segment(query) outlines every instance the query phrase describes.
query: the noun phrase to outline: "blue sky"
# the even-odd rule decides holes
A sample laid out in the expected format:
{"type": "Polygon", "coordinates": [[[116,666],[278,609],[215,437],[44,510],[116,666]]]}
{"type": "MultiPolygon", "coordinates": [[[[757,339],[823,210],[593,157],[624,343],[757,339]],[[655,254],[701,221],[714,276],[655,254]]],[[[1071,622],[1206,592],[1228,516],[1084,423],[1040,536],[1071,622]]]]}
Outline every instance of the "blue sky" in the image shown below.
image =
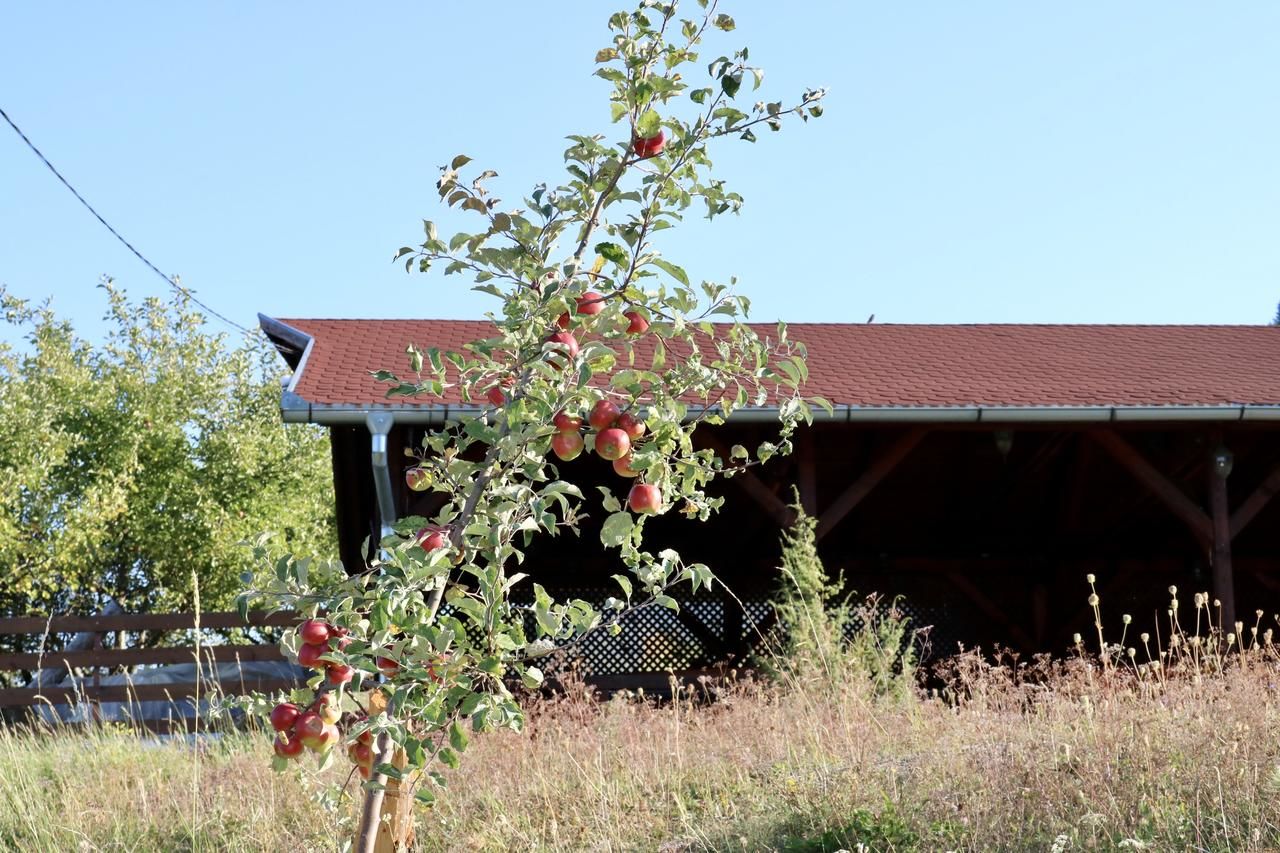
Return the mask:
{"type": "MultiPolygon", "coordinates": [[[[708,58],[746,44],[767,73],[764,94],[791,99],[807,86],[830,87],[825,117],[751,144],[730,142],[716,155],[717,172],[748,200],[741,217],[689,223],[660,247],[698,279],[738,277],[758,319],[906,322],[1267,322],[1280,298],[1280,5],[1272,2],[887,3],[721,2],[739,26],[703,49],[708,58]]],[[[565,133],[609,131],[606,84],[590,76],[612,3],[102,3],[73,2],[0,7],[0,104],[99,211],[163,270],[175,272],[211,306],[249,326],[259,311],[278,316],[476,317],[493,304],[457,277],[407,275],[389,261],[397,246],[420,240],[422,218],[443,218],[432,187],[438,166],[460,151],[501,173],[493,188],[513,203],[538,180],[558,180],[565,133]]],[[[46,298],[92,336],[105,306],[93,285],[108,272],[136,296],[160,293],[166,286],[110,237],[5,126],[0,126],[0,281],[19,296],[46,298]]]]}

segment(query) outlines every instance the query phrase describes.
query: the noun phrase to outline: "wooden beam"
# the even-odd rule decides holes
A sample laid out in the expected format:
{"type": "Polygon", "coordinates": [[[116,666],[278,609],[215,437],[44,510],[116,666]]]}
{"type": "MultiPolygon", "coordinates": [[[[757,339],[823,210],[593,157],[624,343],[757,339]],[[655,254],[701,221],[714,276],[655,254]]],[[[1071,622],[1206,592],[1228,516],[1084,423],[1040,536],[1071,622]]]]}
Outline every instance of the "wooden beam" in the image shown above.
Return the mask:
{"type": "Polygon", "coordinates": [[[927,430],[916,428],[906,432],[884,451],[820,516],[816,530],[816,536],[819,540],[848,515],[911,451],[927,434],[927,430]]]}
{"type": "Polygon", "coordinates": [[[814,446],[816,439],[812,426],[801,429],[797,436],[796,447],[798,474],[798,489],[801,504],[808,515],[814,516],[818,513],[817,500],[817,481],[814,446]]]}
{"type": "Polygon", "coordinates": [[[1219,474],[1209,465],[1208,474],[1213,536],[1211,556],[1213,594],[1221,603],[1222,628],[1225,633],[1234,631],[1235,611],[1234,577],[1231,556],[1231,522],[1229,511],[1226,477],[1219,474]]]}
{"type": "Polygon", "coordinates": [[[1230,536],[1233,541],[1242,529],[1250,523],[1280,489],[1280,465],[1277,465],[1267,477],[1231,515],[1230,520],[1230,536]]]}
{"type": "Polygon", "coordinates": [[[1260,570],[1256,569],[1252,572],[1255,579],[1263,586],[1273,591],[1280,592],[1280,581],[1272,577],[1260,570]]]}
{"type": "Polygon", "coordinates": [[[1212,524],[1208,515],[1175,484],[1158,470],[1125,440],[1112,430],[1090,432],[1089,435],[1165,503],[1168,508],[1183,521],[1201,542],[1210,543],[1213,538],[1212,524]]]}
{"type": "Polygon", "coordinates": [[[1012,620],[1007,612],[993,602],[961,572],[948,572],[946,576],[951,583],[971,600],[985,615],[1005,628],[1009,636],[1025,650],[1036,651],[1037,647],[1030,636],[1017,624],[1012,620]]]}
{"type": "MultiPolygon", "coordinates": [[[[729,478],[730,482],[735,483],[756,501],[773,519],[781,527],[789,527],[795,519],[791,508],[769,488],[751,469],[743,468],[729,478]]],[[[717,438],[707,436],[707,447],[714,450],[724,459],[726,469],[730,469],[729,452],[717,438]]]]}

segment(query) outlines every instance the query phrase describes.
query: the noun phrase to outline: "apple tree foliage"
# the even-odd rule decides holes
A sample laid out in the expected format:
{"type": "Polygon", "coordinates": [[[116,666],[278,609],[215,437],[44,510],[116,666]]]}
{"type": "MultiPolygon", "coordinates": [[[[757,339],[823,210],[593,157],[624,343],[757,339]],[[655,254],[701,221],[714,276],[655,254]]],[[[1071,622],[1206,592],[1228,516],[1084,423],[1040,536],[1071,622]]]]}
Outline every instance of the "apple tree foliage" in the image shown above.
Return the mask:
{"type": "Polygon", "coordinates": [[[284,531],[295,548],[333,548],[332,493],[327,435],[315,428],[284,426],[279,419],[278,357],[263,339],[230,348],[223,336],[205,331],[203,318],[183,296],[134,302],[108,280],[105,284],[107,333],[100,346],[86,340],[47,306],[35,306],[0,288],[0,308],[10,344],[0,344],[0,567],[0,614],[96,612],[109,597],[129,611],[191,609],[193,570],[199,575],[202,604],[206,609],[231,608],[252,555],[241,543],[266,527],[284,531]]]}
{"type": "MultiPolygon", "coordinates": [[[[661,511],[704,520],[721,505],[705,489],[711,481],[790,450],[790,436],[815,403],[799,394],[806,375],[804,346],[790,339],[783,324],[762,329],[745,324],[749,302],[728,284],[692,282],[684,269],[660,253],[663,233],[690,215],[737,213],[743,199],[712,173],[711,151],[720,142],[747,141],[821,114],[823,90],[806,90],[790,101],[760,100],[763,71],[750,63],[748,50],[703,53],[702,39],[734,31],[734,20],[704,0],[686,17],[675,3],[647,2],[608,18],[611,41],[595,55],[596,75],[606,83],[612,124],[602,133],[569,136],[562,181],[538,186],[517,203],[504,202],[490,190],[496,173],[460,154],[443,167],[437,184],[440,200],[474,223],[449,237],[427,220],[424,241],[396,253],[406,269],[462,276],[497,300],[492,336],[454,352],[411,346],[406,370],[379,371],[391,397],[435,398],[456,392],[479,411],[428,433],[418,454],[418,484],[443,494],[444,506],[433,519],[405,519],[381,543],[381,557],[369,571],[349,577],[337,567],[258,549],[264,566],[242,601],[325,613],[346,635],[319,664],[354,668],[357,679],[339,687],[318,669],[311,689],[340,689],[362,708],[346,734],[374,733],[379,747],[369,797],[375,800],[387,777],[415,779],[419,799],[430,801],[446,767],[456,766],[472,732],[523,725],[514,685],[536,688],[542,681],[538,658],[595,630],[622,631],[626,613],[643,606],[678,607],[670,591],[682,583],[695,590],[715,582],[708,566],[686,563],[676,552],[645,547],[646,512],[633,512],[626,491],[634,481],[658,487],[661,511]],[[571,535],[586,507],[604,515],[600,544],[618,555],[617,594],[599,609],[582,600],[556,601],[521,571],[524,550],[535,535],[571,535]],[[561,477],[551,447],[557,413],[585,419],[602,399],[645,423],[629,458],[637,478],[589,495],[561,477]],[[777,408],[780,434],[757,448],[734,447],[728,460],[694,446],[692,435],[745,406],[777,408]],[[424,551],[423,526],[447,534],[424,551]],[[527,603],[511,594],[519,584],[532,587],[527,603]],[[377,693],[376,713],[368,712],[364,690],[377,693]],[[379,656],[395,663],[379,673],[379,656]]],[[[284,645],[296,654],[300,641],[288,635],[284,645]]],[[[586,433],[586,450],[591,453],[597,432],[586,433]]]]}

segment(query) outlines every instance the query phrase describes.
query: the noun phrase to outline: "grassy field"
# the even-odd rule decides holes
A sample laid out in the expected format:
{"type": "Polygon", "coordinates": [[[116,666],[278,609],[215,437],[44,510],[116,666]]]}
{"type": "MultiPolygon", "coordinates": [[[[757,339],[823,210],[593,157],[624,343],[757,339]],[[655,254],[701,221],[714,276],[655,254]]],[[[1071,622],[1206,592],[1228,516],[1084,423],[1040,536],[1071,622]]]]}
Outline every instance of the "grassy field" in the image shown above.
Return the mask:
{"type": "MultiPolygon", "coordinates": [[[[1098,656],[1021,668],[994,666],[973,655],[952,661],[943,693],[877,688],[857,660],[822,661],[768,683],[746,681],[722,686],[710,704],[693,698],[663,705],[620,699],[602,703],[573,695],[535,704],[526,733],[477,737],[438,805],[420,816],[417,835],[423,850],[791,850],[795,851],[876,850],[1280,850],[1280,664],[1272,646],[1222,658],[1191,641],[1162,667],[1138,666],[1117,649],[1106,666],[1098,656]]],[[[125,733],[0,734],[0,849],[50,851],[339,850],[350,826],[350,802],[321,803],[327,782],[342,782],[341,763],[323,776],[271,773],[267,737],[232,734],[200,743],[142,743],[125,733]]]]}

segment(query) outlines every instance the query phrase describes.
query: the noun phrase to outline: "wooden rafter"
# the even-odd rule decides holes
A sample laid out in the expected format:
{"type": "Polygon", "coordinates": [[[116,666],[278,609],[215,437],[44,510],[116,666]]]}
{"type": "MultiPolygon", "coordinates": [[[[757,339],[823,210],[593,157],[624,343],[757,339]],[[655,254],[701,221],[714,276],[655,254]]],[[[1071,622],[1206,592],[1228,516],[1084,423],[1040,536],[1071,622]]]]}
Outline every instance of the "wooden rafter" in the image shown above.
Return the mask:
{"type": "Polygon", "coordinates": [[[1033,649],[1037,646],[1023,628],[1011,619],[1007,611],[994,603],[967,577],[959,572],[952,571],[947,573],[948,580],[974,603],[986,616],[1004,627],[1008,631],[1008,636],[1025,649],[1033,649]]]}
{"type": "Polygon", "coordinates": [[[1108,430],[1099,430],[1088,433],[1092,438],[1165,503],[1168,508],[1184,522],[1198,539],[1205,543],[1211,543],[1213,538],[1213,527],[1209,516],[1172,481],[1152,465],[1146,458],[1115,432],[1108,430]]]}
{"type": "Polygon", "coordinates": [[[816,535],[819,540],[828,533],[854,509],[911,451],[927,434],[927,430],[916,428],[910,430],[900,437],[881,454],[873,462],[820,516],[816,530],[816,535]]]}
{"type": "Polygon", "coordinates": [[[1277,465],[1267,477],[1231,515],[1230,522],[1230,535],[1233,540],[1266,505],[1275,494],[1280,491],[1280,465],[1277,465]]]}

